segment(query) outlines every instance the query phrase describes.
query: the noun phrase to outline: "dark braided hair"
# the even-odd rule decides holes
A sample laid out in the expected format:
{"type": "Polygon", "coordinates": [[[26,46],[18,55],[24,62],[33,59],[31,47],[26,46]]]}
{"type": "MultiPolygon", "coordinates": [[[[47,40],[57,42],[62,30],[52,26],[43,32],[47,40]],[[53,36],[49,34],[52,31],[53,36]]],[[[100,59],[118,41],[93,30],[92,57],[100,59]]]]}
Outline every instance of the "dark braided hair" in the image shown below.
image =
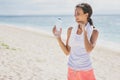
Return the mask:
{"type": "Polygon", "coordinates": [[[92,25],[94,29],[95,27],[93,25],[93,20],[92,22],[91,16],[93,12],[92,7],[87,3],[83,3],[76,5],[76,8],[81,8],[83,10],[84,14],[87,13],[88,13],[88,19],[87,19],[90,24],[91,25],[92,25]]]}

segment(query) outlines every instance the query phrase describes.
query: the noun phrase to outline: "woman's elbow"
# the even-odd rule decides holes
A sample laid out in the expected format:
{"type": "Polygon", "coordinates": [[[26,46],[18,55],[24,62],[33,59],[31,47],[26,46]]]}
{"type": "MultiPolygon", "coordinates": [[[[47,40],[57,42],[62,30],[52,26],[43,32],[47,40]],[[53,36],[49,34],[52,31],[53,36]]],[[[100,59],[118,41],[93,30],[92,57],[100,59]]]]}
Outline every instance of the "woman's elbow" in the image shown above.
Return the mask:
{"type": "Polygon", "coordinates": [[[93,50],[87,50],[86,49],[87,53],[89,53],[93,50]]]}
{"type": "Polygon", "coordinates": [[[87,53],[93,52],[92,51],[94,47],[92,47],[87,49],[86,48],[87,53]]]}

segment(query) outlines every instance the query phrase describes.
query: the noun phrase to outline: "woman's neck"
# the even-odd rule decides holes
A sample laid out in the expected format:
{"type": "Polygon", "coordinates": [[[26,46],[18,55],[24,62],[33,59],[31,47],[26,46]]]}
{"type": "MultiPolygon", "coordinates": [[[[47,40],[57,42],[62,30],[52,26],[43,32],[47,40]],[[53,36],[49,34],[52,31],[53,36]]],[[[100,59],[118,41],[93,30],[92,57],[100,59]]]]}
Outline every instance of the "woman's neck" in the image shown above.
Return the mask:
{"type": "Polygon", "coordinates": [[[85,26],[87,25],[88,21],[86,21],[84,22],[85,26]]]}

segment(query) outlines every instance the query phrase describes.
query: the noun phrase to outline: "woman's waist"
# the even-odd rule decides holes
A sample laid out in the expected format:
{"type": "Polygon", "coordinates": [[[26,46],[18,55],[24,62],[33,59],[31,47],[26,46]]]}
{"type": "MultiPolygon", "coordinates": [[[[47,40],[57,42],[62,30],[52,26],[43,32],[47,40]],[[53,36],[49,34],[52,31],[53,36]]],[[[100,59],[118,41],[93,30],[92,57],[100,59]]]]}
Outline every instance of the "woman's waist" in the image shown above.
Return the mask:
{"type": "Polygon", "coordinates": [[[68,65],[76,69],[87,69],[91,68],[91,61],[90,57],[87,53],[83,54],[79,54],[71,53],[68,59],[68,65]]]}
{"type": "Polygon", "coordinates": [[[76,54],[72,53],[72,55],[71,53],[68,60],[73,63],[81,64],[85,64],[91,62],[90,57],[89,55],[85,54],[76,54]]]}
{"type": "Polygon", "coordinates": [[[91,62],[83,64],[79,64],[68,62],[68,66],[74,69],[75,70],[87,70],[92,69],[92,63],[91,62]]]}

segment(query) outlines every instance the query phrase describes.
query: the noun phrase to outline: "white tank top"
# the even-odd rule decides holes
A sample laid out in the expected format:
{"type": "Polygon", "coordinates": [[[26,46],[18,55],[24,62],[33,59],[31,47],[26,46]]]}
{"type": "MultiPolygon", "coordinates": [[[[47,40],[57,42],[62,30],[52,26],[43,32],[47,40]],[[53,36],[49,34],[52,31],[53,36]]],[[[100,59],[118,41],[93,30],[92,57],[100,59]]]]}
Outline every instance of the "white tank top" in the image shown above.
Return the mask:
{"type": "MultiPolygon", "coordinates": [[[[68,66],[74,69],[75,70],[87,70],[92,69],[92,66],[89,53],[86,51],[84,43],[84,35],[82,32],[80,35],[76,34],[77,28],[78,27],[74,27],[72,30],[71,35],[69,40],[69,44],[71,48],[70,55],[68,61],[68,66]]],[[[90,41],[90,38],[92,34],[93,29],[93,25],[92,27],[88,22],[86,26],[85,27],[85,28],[87,32],[87,36],[89,41],[90,41]]]]}

